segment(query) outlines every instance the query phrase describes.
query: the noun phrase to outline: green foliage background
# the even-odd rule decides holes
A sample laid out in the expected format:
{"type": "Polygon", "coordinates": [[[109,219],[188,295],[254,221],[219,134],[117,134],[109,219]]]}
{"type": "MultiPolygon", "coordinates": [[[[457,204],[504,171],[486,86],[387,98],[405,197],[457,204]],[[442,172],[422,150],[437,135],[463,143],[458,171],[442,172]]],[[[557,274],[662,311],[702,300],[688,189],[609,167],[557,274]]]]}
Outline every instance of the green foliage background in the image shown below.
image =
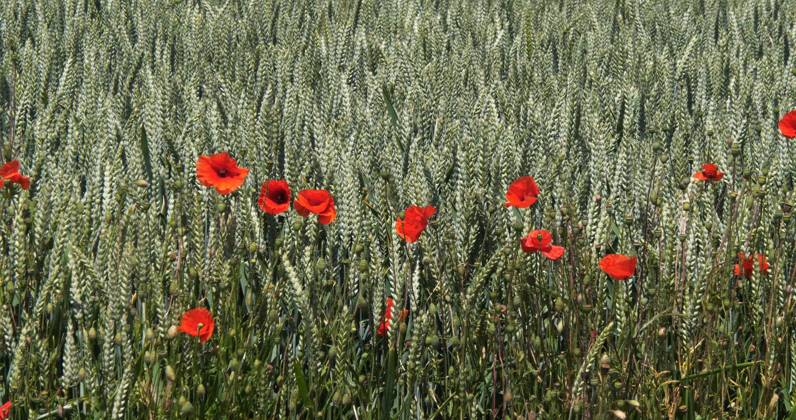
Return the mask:
{"type": "Polygon", "coordinates": [[[67,413],[72,418],[270,417],[443,418],[656,418],[796,417],[796,345],[793,287],[796,282],[796,224],[793,217],[796,143],[778,135],[776,120],[796,103],[794,3],[788,0],[609,1],[449,0],[264,1],[260,0],[5,0],[0,3],[0,132],[4,160],[19,159],[33,186],[4,196],[0,214],[0,401],[13,400],[15,419],[67,413]],[[260,182],[285,178],[294,190],[325,187],[334,193],[339,219],[325,227],[294,214],[273,219],[255,206],[260,182]],[[252,172],[241,190],[225,198],[199,185],[194,175],[197,156],[227,150],[252,172]],[[407,247],[393,232],[394,219],[408,204],[433,204],[440,210],[418,243],[407,247]],[[206,306],[214,312],[218,330],[208,345],[167,331],[192,306],[206,306]],[[521,252],[518,239],[533,228],[548,228],[568,253],[555,264],[521,252]],[[535,207],[518,211],[503,207],[506,186],[519,175],[534,175],[543,193],[535,207]],[[609,251],[639,256],[639,267],[632,281],[613,283],[596,266],[609,251]],[[738,251],[766,253],[772,267],[747,279],[731,275],[738,251]],[[407,322],[394,323],[387,339],[374,335],[388,296],[396,297],[395,315],[409,307],[407,322]],[[688,180],[702,162],[716,162],[727,176],[711,185],[688,180]]]}

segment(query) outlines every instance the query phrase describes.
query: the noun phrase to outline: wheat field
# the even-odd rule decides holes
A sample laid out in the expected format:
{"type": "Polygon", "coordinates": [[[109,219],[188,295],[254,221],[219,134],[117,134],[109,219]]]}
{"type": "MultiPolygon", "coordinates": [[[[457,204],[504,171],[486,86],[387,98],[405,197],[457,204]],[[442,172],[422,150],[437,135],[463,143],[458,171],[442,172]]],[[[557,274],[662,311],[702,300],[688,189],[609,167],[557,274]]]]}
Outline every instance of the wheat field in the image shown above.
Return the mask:
{"type": "MultiPolygon", "coordinates": [[[[796,418],[796,219],[796,144],[779,121],[796,106],[796,5],[792,0],[337,0],[3,0],[0,4],[0,162],[20,162],[4,168],[0,200],[0,400],[0,419],[323,418],[679,419],[796,418]],[[203,176],[203,160],[224,151],[236,161],[239,185],[219,188],[203,176]],[[608,254],[626,255],[631,271],[617,275],[608,254]],[[265,211],[260,196],[267,191],[283,208],[275,215],[265,211]],[[512,195],[531,176],[539,192],[512,195]]],[[[227,166],[212,175],[227,179],[227,166]]]]}

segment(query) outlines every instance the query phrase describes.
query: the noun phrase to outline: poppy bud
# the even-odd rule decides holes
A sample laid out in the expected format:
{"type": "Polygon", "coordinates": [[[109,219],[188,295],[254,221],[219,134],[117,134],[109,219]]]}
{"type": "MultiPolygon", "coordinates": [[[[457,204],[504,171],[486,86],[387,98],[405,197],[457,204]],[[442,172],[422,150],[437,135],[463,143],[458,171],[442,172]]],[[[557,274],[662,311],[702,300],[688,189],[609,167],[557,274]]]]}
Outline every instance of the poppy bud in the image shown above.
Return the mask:
{"type": "Polygon", "coordinates": [[[562,312],[565,308],[565,303],[561,297],[557,297],[555,301],[555,310],[558,312],[562,312]]]}
{"type": "MultiPolygon", "coordinates": [[[[610,410],[610,411],[617,419],[622,420],[626,419],[627,416],[626,413],[620,410],[610,410]]],[[[617,390],[621,388],[621,382],[615,382],[614,385],[617,390]],[[619,385],[617,388],[617,384],[619,385]]]]}
{"type": "Polygon", "coordinates": [[[154,353],[150,350],[147,350],[144,354],[144,359],[146,362],[151,364],[152,363],[155,361],[155,357],[154,353]]]}
{"type": "Polygon", "coordinates": [[[365,273],[368,271],[368,261],[364,259],[361,259],[359,262],[359,269],[360,273],[364,274],[365,273]]]}
{"type": "Polygon", "coordinates": [[[357,242],[354,247],[354,252],[357,254],[361,254],[363,251],[364,253],[364,247],[362,243],[358,242],[357,242]]]}
{"type": "Polygon", "coordinates": [[[653,145],[653,151],[656,155],[657,154],[661,151],[662,147],[662,144],[659,142],[655,142],[653,145]]]}
{"type": "Polygon", "coordinates": [[[690,183],[690,179],[688,178],[683,178],[681,181],[679,186],[681,190],[686,190],[688,186],[690,183]]]}
{"type": "Polygon", "coordinates": [[[361,311],[363,311],[367,309],[367,303],[365,299],[362,295],[360,295],[357,300],[357,309],[361,311]]]}
{"type": "Polygon", "coordinates": [[[518,231],[523,229],[523,225],[522,221],[518,220],[514,220],[512,223],[512,227],[514,230],[518,230],[518,231]]]}
{"type": "Polygon", "coordinates": [[[180,410],[181,415],[187,416],[193,413],[194,409],[193,405],[189,401],[185,400],[181,405],[180,410]]]}
{"type": "Polygon", "coordinates": [[[316,261],[316,268],[318,271],[322,271],[325,270],[326,266],[326,264],[325,260],[321,258],[316,261]]]}
{"type": "Polygon", "coordinates": [[[583,403],[579,400],[578,399],[572,406],[573,412],[575,413],[579,413],[582,411],[583,407],[583,403]]]}
{"type": "Polygon", "coordinates": [[[734,143],[731,147],[731,153],[733,157],[737,158],[740,154],[741,152],[740,145],[736,143],[734,143]]]}
{"type": "Polygon", "coordinates": [[[166,377],[169,381],[174,382],[176,379],[176,374],[174,369],[171,365],[167,365],[165,371],[166,377]]]}
{"type": "Polygon", "coordinates": [[[632,224],[632,223],[634,219],[633,215],[630,213],[626,213],[624,217],[624,220],[626,224],[632,224]]]}
{"type": "Polygon", "coordinates": [[[140,179],[135,181],[135,185],[141,188],[146,188],[148,187],[148,183],[147,181],[143,179],[140,179]]]}
{"type": "Polygon", "coordinates": [[[229,363],[228,365],[228,369],[231,371],[234,371],[238,369],[239,365],[239,363],[237,359],[236,358],[232,358],[229,363]]]}
{"type": "Polygon", "coordinates": [[[690,204],[687,200],[686,202],[684,202],[682,206],[683,210],[688,211],[690,210],[690,204]]]}
{"type": "Polygon", "coordinates": [[[258,250],[258,246],[256,242],[250,242],[248,246],[248,251],[253,254],[257,252],[258,250]]]}
{"type": "Polygon", "coordinates": [[[534,348],[538,348],[541,347],[541,339],[539,336],[535,335],[532,338],[532,344],[534,348]]]}
{"type": "Polygon", "coordinates": [[[293,224],[293,229],[297,232],[299,232],[301,230],[303,223],[302,224],[302,219],[296,219],[293,224]]]}
{"type": "Polygon", "coordinates": [[[91,327],[88,332],[88,338],[93,341],[94,340],[95,340],[97,336],[97,332],[95,328],[93,327],[91,327]]]}
{"type": "Polygon", "coordinates": [[[506,389],[503,394],[503,401],[507,403],[511,402],[513,399],[513,395],[511,390],[510,389],[506,389]]]}
{"type": "Polygon", "coordinates": [[[206,390],[204,385],[200,383],[197,387],[196,393],[200,398],[204,398],[206,394],[206,390]]]}
{"type": "Polygon", "coordinates": [[[169,338],[175,338],[178,332],[177,326],[173,325],[171,326],[170,326],[167,332],[168,339],[169,338]]]}

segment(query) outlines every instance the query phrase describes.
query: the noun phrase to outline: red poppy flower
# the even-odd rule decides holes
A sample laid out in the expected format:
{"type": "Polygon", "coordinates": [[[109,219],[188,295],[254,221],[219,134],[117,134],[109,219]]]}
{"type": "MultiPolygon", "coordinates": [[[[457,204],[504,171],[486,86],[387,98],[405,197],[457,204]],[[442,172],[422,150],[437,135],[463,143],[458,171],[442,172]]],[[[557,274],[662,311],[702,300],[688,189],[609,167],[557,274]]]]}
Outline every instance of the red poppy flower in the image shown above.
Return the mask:
{"type": "Polygon", "coordinates": [[[262,211],[272,215],[276,215],[284,212],[289,209],[291,196],[291,191],[286,181],[282,180],[270,180],[262,184],[260,195],[258,201],[258,205],[262,211]]]}
{"type": "Polygon", "coordinates": [[[214,330],[214,321],[212,315],[209,310],[199,307],[187,311],[184,313],[178,329],[181,332],[199,338],[201,342],[207,342],[211,337],[214,330]]]}
{"type": "Polygon", "coordinates": [[[12,405],[11,401],[7,401],[6,403],[2,404],[2,406],[0,406],[0,420],[5,420],[10,418],[10,411],[12,407],[12,405]]]}
{"type": "Polygon", "coordinates": [[[432,206],[421,207],[412,205],[405,209],[403,220],[397,217],[395,224],[395,230],[398,236],[405,240],[408,243],[413,243],[417,241],[428,224],[428,219],[436,213],[436,208],[432,206]]]}
{"type": "Polygon", "coordinates": [[[784,115],[780,120],[778,124],[779,129],[782,135],[787,138],[791,139],[796,138],[796,110],[792,110],[784,115]]]}
{"type": "Polygon", "coordinates": [[[506,201],[505,206],[508,207],[527,208],[531,206],[535,203],[540,192],[535,180],[530,176],[524,176],[515,180],[508,188],[506,195],[506,201]]]}
{"type": "Polygon", "coordinates": [[[565,254],[565,248],[560,246],[552,245],[552,234],[548,231],[543,229],[531,231],[526,237],[521,239],[521,246],[523,251],[527,253],[537,252],[541,252],[544,257],[554,261],[559,259],[565,254]]]}
{"type": "Polygon", "coordinates": [[[394,305],[394,301],[392,297],[388,297],[386,301],[386,305],[384,313],[383,318],[377,330],[377,335],[382,336],[386,336],[390,328],[390,322],[392,318],[392,310],[394,305]]]}
{"type": "Polygon", "coordinates": [[[697,180],[704,181],[718,181],[722,179],[725,173],[718,171],[718,166],[714,164],[710,163],[706,163],[702,165],[702,171],[695,172],[694,176],[697,180]]]}
{"type": "Polygon", "coordinates": [[[329,192],[325,190],[304,190],[299,192],[294,203],[295,210],[303,217],[308,217],[310,213],[318,215],[319,223],[326,225],[332,222],[336,216],[336,212],[333,198],[329,192]]]}
{"type": "Polygon", "coordinates": [[[17,160],[13,160],[0,167],[0,188],[1,190],[6,182],[15,183],[21,186],[21,188],[27,190],[30,186],[30,181],[29,177],[23,175],[19,172],[20,168],[20,162],[17,160]]]}
{"type": "MultiPolygon", "coordinates": [[[[734,272],[735,276],[742,276],[740,263],[743,267],[743,275],[748,278],[750,278],[754,271],[754,255],[752,255],[747,258],[744,253],[739,253],[738,256],[740,264],[735,264],[734,268],[734,272]]],[[[766,258],[764,254],[757,254],[758,264],[759,268],[761,272],[767,272],[769,269],[769,265],[766,258]]]]}
{"type": "Polygon", "coordinates": [[[637,261],[637,257],[633,256],[633,257],[620,254],[610,254],[603,257],[599,263],[600,268],[610,277],[615,280],[626,280],[633,276],[635,272],[637,261]]]}
{"type": "Polygon", "coordinates": [[[196,168],[197,178],[205,187],[213,187],[220,194],[227,195],[237,190],[243,183],[249,172],[247,168],[237,166],[237,162],[226,152],[220,153],[208,156],[202,155],[197,159],[196,168]]]}
{"type": "Polygon", "coordinates": [[[521,243],[523,251],[528,252],[541,251],[547,249],[551,246],[553,240],[552,235],[549,231],[541,229],[542,230],[535,230],[529,233],[526,237],[522,239],[521,243]]]}

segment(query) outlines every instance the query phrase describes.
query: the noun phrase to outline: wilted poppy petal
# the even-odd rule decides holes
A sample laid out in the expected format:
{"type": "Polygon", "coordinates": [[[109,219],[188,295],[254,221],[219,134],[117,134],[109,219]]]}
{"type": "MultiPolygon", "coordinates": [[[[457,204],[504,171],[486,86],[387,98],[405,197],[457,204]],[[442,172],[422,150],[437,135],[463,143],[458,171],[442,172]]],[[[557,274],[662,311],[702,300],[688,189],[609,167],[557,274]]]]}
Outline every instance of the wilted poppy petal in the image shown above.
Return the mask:
{"type": "Polygon", "coordinates": [[[393,315],[392,314],[394,303],[393,297],[388,297],[386,301],[385,311],[382,317],[382,320],[377,330],[377,335],[381,336],[385,336],[388,332],[390,327],[390,323],[393,315]]]}

